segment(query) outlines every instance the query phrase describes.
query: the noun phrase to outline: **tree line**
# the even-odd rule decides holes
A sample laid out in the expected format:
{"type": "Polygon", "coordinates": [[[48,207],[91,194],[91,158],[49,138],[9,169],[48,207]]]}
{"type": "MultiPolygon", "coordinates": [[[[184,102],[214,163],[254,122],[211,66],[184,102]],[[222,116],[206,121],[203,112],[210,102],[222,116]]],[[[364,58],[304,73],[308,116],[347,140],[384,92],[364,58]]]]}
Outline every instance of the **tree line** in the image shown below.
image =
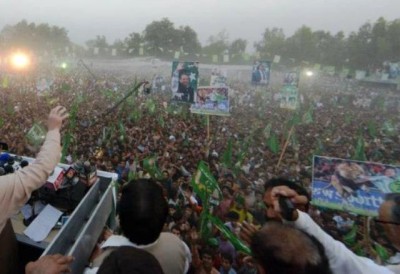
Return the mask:
{"type": "Polygon", "coordinates": [[[223,56],[229,56],[229,62],[238,63],[249,63],[254,58],[272,60],[276,55],[281,56],[282,61],[297,65],[304,63],[327,65],[339,68],[366,69],[381,66],[384,61],[399,61],[400,51],[400,19],[388,21],[381,17],[374,23],[367,22],[358,29],[346,36],[342,30],[333,35],[330,31],[314,30],[307,26],[301,26],[292,36],[286,36],[282,28],[265,28],[260,40],[254,43],[256,53],[253,57],[246,53],[248,42],[244,39],[229,40],[229,34],[224,30],[210,37],[205,45],[200,44],[196,31],[189,26],[176,26],[167,18],[152,22],[146,26],[143,32],[133,32],[123,39],[118,39],[112,43],[108,42],[105,36],[99,35],[86,42],[86,48],[72,43],[65,28],[43,24],[29,23],[24,20],[12,26],[8,25],[3,28],[0,33],[0,50],[6,50],[12,48],[27,48],[39,54],[50,52],[55,55],[61,56],[73,49],[80,54],[93,55],[111,55],[111,48],[122,57],[146,55],[162,58],[175,58],[178,51],[179,58],[193,58],[209,61],[217,56],[218,62],[222,61],[223,56]]]}

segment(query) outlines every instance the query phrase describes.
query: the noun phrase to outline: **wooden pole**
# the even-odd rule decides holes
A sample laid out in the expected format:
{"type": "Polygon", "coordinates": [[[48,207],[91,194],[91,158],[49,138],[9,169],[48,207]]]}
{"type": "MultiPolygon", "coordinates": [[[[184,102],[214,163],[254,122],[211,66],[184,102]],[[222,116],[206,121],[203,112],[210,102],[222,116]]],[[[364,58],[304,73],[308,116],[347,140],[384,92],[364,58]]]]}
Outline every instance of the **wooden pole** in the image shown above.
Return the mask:
{"type": "Polygon", "coordinates": [[[283,148],[282,152],[281,152],[279,160],[276,167],[279,168],[281,162],[284,154],[288,145],[291,136],[294,128],[294,125],[293,125],[290,130],[286,141],[283,148]]]}
{"type": "Polygon", "coordinates": [[[206,117],[207,117],[206,122],[207,120],[207,140],[211,139],[210,138],[210,115],[207,114],[206,117]]]}

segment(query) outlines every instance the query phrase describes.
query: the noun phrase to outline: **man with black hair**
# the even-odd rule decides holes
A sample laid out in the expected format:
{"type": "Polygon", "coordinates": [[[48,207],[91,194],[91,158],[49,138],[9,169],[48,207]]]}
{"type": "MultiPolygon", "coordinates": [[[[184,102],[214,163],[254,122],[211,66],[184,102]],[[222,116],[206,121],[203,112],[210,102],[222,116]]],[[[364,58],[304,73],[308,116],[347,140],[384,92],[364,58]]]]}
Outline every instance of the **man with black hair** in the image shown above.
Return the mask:
{"type": "Polygon", "coordinates": [[[134,247],[122,246],[117,249],[110,254],[104,261],[97,272],[99,274],[141,274],[145,273],[160,274],[164,274],[160,264],[154,256],[148,252],[134,247]]]}
{"type": "Polygon", "coordinates": [[[163,196],[162,187],[154,181],[150,179],[141,179],[131,181],[122,188],[121,198],[119,204],[119,211],[120,225],[123,236],[114,235],[107,239],[102,246],[102,254],[94,260],[93,266],[98,267],[106,256],[117,247],[122,246],[133,246],[144,250],[154,255],[161,265],[165,274],[176,274],[185,273],[188,271],[191,259],[190,251],[186,244],[173,234],[168,232],[162,232],[168,213],[168,205],[166,200],[163,196]]]}
{"type": "Polygon", "coordinates": [[[263,274],[271,273],[274,274],[332,274],[324,248],[318,240],[304,232],[287,225],[276,222],[269,222],[260,230],[253,235],[251,242],[251,248],[254,260],[258,269],[258,273],[263,274]]]}

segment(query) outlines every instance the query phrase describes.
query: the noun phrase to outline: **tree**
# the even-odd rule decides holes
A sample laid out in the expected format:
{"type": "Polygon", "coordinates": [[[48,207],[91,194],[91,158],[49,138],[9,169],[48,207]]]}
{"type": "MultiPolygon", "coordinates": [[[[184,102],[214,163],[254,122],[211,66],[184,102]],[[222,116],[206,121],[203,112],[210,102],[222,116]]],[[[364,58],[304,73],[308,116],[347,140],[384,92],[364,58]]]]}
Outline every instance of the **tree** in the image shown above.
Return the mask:
{"type": "Polygon", "coordinates": [[[229,36],[226,30],[222,30],[215,36],[210,36],[208,40],[208,45],[203,48],[203,52],[206,54],[211,55],[222,55],[226,52],[225,51],[229,49],[229,36]]]}
{"type": "Polygon", "coordinates": [[[65,47],[72,45],[68,37],[68,33],[66,29],[55,26],[51,26],[47,24],[41,24],[37,25],[34,23],[28,23],[25,19],[12,26],[8,25],[4,27],[0,33],[2,40],[2,48],[26,48],[38,53],[48,52],[56,55],[65,54],[65,47]]]}
{"type": "Polygon", "coordinates": [[[280,28],[272,28],[271,31],[268,27],[264,32],[263,37],[261,41],[255,43],[254,46],[256,49],[260,54],[262,58],[271,58],[275,55],[283,55],[285,52],[286,41],[284,33],[282,29],[280,28]]]}
{"type": "Polygon", "coordinates": [[[144,44],[144,38],[141,34],[134,32],[130,34],[129,35],[126,39],[125,37],[124,43],[128,50],[128,54],[134,54],[138,55],[140,47],[144,44]]]}
{"type": "Polygon", "coordinates": [[[152,54],[158,56],[162,56],[168,50],[177,50],[181,46],[182,46],[181,42],[179,38],[179,34],[175,28],[173,23],[167,18],[164,18],[160,21],[154,21],[145,27],[144,34],[145,48],[152,54]]]}
{"type": "Polygon", "coordinates": [[[184,26],[184,27],[181,26],[178,30],[178,38],[181,42],[183,51],[192,55],[200,52],[201,48],[201,45],[198,39],[197,34],[193,29],[188,26],[184,26]]]}

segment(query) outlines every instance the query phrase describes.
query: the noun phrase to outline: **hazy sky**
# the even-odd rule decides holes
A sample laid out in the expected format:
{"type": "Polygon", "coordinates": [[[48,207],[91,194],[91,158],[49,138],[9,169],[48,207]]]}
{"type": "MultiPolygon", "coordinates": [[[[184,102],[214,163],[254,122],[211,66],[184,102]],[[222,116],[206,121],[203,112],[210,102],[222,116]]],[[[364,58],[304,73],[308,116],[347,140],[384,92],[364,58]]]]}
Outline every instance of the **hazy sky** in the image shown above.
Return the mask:
{"type": "Polygon", "coordinates": [[[347,34],[358,29],[366,21],[375,22],[381,15],[388,20],[393,20],[400,17],[400,0],[196,0],[175,0],[171,1],[163,0],[102,0],[0,0],[0,30],[7,24],[12,25],[24,19],[29,22],[40,23],[46,23],[66,28],[72,41],[81,44],[97,35],[106,35],[108,43],[113,43],[117,39],[123,39],[133,32],[142,32],[146,26],[153,21],[168,17],[176,26],[189,25],[197,32],[201,43],[205,44],[209,36],[217,34],[221,30],[226,29],[230,39],[243,38],[248,40],[250,45],[261,39],[261,35],[267,27],[282,27],[286,35],[290,35],[298,28],[303,25],[311,26],[313,30],[327,30],[335,33],[341,29],[347,34]]]}

